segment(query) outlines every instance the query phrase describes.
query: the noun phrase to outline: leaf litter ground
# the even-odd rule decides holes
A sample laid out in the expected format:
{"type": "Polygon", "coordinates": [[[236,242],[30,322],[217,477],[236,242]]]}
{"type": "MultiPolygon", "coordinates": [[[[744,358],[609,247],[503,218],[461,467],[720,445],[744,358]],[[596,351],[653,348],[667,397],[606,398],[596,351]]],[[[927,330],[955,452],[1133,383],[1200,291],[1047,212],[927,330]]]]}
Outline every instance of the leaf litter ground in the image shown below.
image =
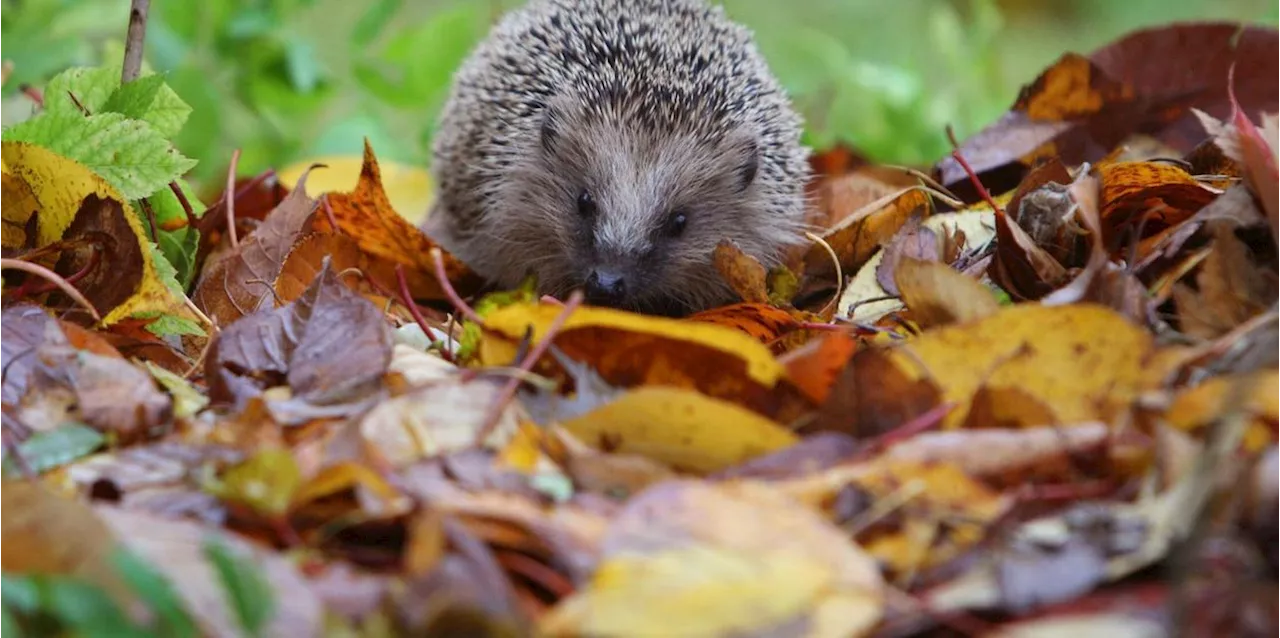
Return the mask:
{"type": "Polygon", "coordinates": [[[1065,627],[1114,635],[1272,635],[1277,624],[1277,32],[1268,29],[1188,24],[1132,34],[1088,56],[1066,55],[1025,88],[1007,115],[928,169],[906,170],[870,164],[846,147],[815,155],[813,218],[828,230],[772,273],[727,243],[714,259],[743,302],[682,319],[654,318],[535,296],[532,287],[494,292],[397,213],[368,146],[352,191],[307,193],[322,165],[292,169],[292,190],[268,180],[235,184],[212,209],[159,215],[159,230],[189,229],[192,244],[147,227],[142,208],[178,192],[185,159],[162,151],[188,111],[158,80],[123,85],[82,69],[57,80],[82,93],[49,91],[48,117],[4,137],[4,514],[5,628],[78,617],[57,606],[72,586],[114,635],[235,635],[244,626],[268,635],[641,635],[771,636],[1042,635],[1065,627]],[[142,159],[128,172],[59,136],[69,126],[129,142],[142,159]]]}

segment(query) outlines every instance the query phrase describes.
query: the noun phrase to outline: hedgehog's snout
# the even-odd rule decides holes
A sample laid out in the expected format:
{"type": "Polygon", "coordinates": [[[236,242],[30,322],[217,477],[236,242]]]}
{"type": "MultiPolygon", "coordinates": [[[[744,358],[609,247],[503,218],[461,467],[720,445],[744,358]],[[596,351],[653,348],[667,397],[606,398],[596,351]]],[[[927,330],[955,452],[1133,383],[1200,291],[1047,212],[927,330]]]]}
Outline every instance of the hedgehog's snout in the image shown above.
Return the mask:
{"type": "Polygon", "coordinates": [[[585,297],[588,303],[595,305],[616,306],[622,303],[626,299],[627,288],[625,279],[621,273],[613,270],[602,268],[592,269],[586,283],[585,297]]]}

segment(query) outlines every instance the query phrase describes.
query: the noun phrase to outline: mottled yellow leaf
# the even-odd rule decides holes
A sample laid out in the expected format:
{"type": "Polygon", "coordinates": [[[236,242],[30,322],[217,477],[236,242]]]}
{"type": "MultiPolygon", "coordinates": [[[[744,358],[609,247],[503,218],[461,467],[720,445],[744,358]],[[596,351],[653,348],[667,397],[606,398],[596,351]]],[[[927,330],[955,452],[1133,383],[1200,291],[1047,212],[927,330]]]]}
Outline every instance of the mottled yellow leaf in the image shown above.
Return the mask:
{"type": "MultiPolygon", "coordinates": [[[[3,142],[0,149],[6,171],[24,185],[31,197],[21,196],[11,201],[7,184],[3,205],[5,220],[22,218],[21,211],[9,212],[12,205],[29,205],[33,198],[37,208],[36,245],[41,246],[60,240],[74,220],[85,198],[91,195],[120,204],[123,215],[141,248],[142,276],[136,289],[127,300],[104,313],[103,325],[109,325],[131,315],[146,312],[168,312],[190,317],[180,301],[169,291],[158,276],[151,245],[137,215],[119,192],[102,178],[83,165],[43,148],[25,142],[3,142]]],[[[6,223],[4,245],[9,247],[11,241],[22,241],[15,236],[11,240],[6,223]]],[[[15,185],[12,192],[21,193],[20,187],[15,185]]]]}
{"type": "Polygon", "coordinates": [[[964,422],[975,393],[980,387],[998,388],[1015,387],[1049,408],[1061,423],[1107,421],[1128,407],[1153,376],[1148,369],[1155,351],[1151,334],[1103,306],[1088,304],[1052,307],[1035,304],[1018,304],[980,321],[925,332],[891,352],[900,369],[916,378],[929,375],[943,391],[944,399],[960,404],[944,420],[944,427],[956,427],[964,422]]]}
{"type": "Polygon", "coordinates": [[[1202,384],[1184,391],[1178,396],[1165,412],[1164,419],[1173,427],[1192,433],[1200,433],[1214,421],[1232,410],[1242,410],[1250,421],[1242,443],[1245,450],[1256,452],[1276,443],[1277,435],[1277,422],[1280,417],[1280,400],[1276,390],[1280,382],[1280,373],[1276,370],[1262,370],[1248,375],[1230,375],[1212,378],[1202,384]],[[1227,401],[1235,392],[1240,392],[1246,405],[1228,405],[1227,401]],[[1246,387],[1236,387],[1242,383],[1246,387]]]}
{"type": "Polygon", "coordinates": [[[791,445],[799,439],[793,432],[770,420],[735,404],[705,396],[694,391],[678,388],[654,386],[638,388],[603,406],[563,424],[564,428],[589,445],[649,457],[685,471],[712,472],[791,445]]]}

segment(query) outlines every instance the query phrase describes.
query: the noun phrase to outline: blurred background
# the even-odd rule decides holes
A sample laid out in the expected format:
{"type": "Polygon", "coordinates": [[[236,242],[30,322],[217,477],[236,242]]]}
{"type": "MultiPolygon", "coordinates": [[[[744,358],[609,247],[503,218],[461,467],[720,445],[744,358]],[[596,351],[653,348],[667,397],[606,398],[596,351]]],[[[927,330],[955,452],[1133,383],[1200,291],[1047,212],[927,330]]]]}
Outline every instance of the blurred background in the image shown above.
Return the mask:
{"type": "MultiPolygon", "coordinates": [[[[195,110],[176,142],[181,152],[200,161],[193,180],[206,185],[224,175],[233,149],[243,149],[238,173],[245,176],[322,155],[360,154],[363,137],[369,136],[380,159],[420,165],[427,163],[436,115],[447,93],[451,73],[500,12],[521,4],[520,0],[154,0],[145,52],[148,65],[168,75],[168,82],[195,110]]],[[[943,128],[950,123],[962,138],[994,120],[1014,101],[1018,88],[1066,51],[1085,53],[1132,29],[1179,20],[1224,20],[1277,24],[1276,0],[723,0],[729,14],[755,31],[760,47],[808,120],[808,143],[821,148],[845,140],[881,162],[929,163],[949,150],[943,128]]],[[[3,58],[14,65],[2,99],[5,125],[27,118],[33,106],[17,89],[25,82],[38,87],[68,65],[95,65],[123,44],[129,0],[3,0],[3,58]]]]}

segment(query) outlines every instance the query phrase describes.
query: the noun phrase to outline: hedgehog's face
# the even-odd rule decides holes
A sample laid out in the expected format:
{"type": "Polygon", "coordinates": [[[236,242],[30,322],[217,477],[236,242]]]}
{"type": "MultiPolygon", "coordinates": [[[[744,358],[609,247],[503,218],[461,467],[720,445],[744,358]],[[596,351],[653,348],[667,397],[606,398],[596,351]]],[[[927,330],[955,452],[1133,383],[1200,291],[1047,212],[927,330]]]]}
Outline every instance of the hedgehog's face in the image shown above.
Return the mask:
{"type": "Polygon", "coordinates": [[[771,256],[778,245],[768,234],[773,229],[755,191],[758,157],[753,135],[736,131],[717,139],[700,139],[690,134],[659,134],[634,124],[605,119],[544,128],[532,167],[512,167],[518,175],[504,201],[518,205],[520,222],[510,228],[508,244],[537,244],[527,254],[541,256],[527,265],[537,274],[543,292],[562,295],[575,288],[584,289],[589,303],[654,313],[682,314],[732,300],[732,293],[713,265],[713,253],[720,240],[731,239],[750,255],[771,256]]]}

